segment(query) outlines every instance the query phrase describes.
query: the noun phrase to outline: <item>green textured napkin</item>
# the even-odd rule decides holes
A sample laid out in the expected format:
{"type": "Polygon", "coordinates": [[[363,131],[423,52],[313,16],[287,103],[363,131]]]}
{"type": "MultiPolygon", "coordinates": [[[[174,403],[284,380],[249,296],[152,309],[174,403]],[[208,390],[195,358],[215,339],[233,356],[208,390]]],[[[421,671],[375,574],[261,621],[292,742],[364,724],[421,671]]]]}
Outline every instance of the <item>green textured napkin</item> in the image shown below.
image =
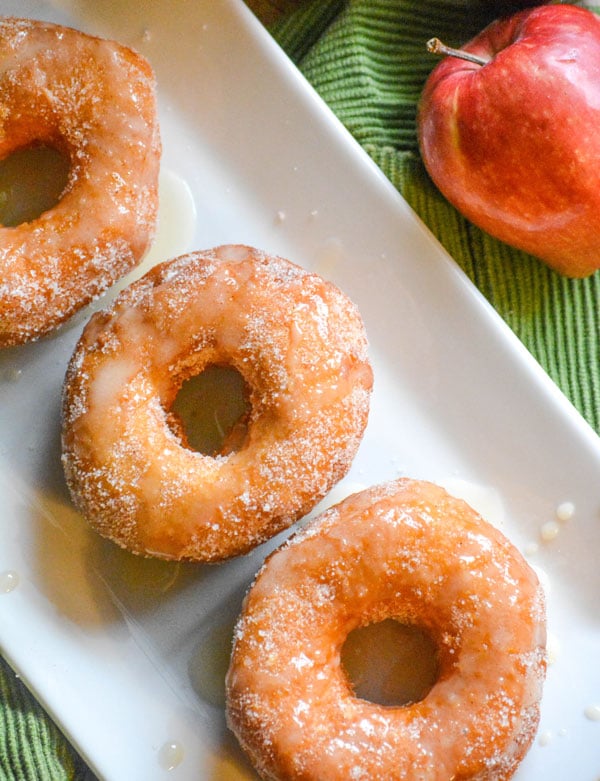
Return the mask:
{"type": "MultiPolygon", "coordinates": [[[[600,430],[599,326],[600,274],[584,280],[569,280],[556,274],[537,260],[500,243],[469,224],[439,194],[426,175],[419,157],[415,131],[416,104],[426,76],[436,63],[425,49],[425,42],[435,34],[451,45],[459,45],[480,30],[493,17],[493,3],[482,0],[349,0],[309,0],[274,26],[273,35],[359,142],[364,147],[459,264],[596,431],[600,430]]],[[[0,781],[83,780],[86,770],[65,739],[0,659],[0,781]]]]}
{"type": "Polygon", "coordinates": [[[85,765],[72,749],[61,733],[0,657],[0,781],[83,781],[86,775],[85,765]]]}

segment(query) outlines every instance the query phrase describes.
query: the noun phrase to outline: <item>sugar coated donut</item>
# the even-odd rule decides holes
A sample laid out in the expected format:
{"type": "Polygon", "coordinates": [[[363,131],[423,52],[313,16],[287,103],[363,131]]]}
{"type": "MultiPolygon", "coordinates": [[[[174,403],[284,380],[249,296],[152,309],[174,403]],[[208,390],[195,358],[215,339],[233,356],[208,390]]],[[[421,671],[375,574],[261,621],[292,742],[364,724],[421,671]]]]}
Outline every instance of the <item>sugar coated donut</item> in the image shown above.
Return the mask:
{"type": "Polygon", "coordinates": [[[99,532],[135,553],[175,559],[217,560],[247,551],[308,512],[347,471],[359,445],[367,420],[372,377],[363,323],[355,306],[332,284],[290,262],[244,246],[223,246],[210,251],[191,253],[156,267],[120,294],[110,309],[95,314],[85,329],[68,367],[63,396],[63,459],[67,482],[76,505],[99,532]],[[212,457],[190,449],[170,419],[170,409],[182,383],[212,365],[231,366],[241,374],[249,390],[250,413],[245,438],[239,449],[212,457]]]}
{"type": "Polygon", "coordinates": [[[535,574],[507,539],[466,505],[430,483],[402,479],[355,494],[323,514],[268,558],[248,594],[236,630],[227,683],[227,717],[230,725],[263,778],[341,781],[436,780],[469,779],[501,781],[512,776],[534,737],[539,717],[539,702],[545,669],[545,611],[543,594],[535,574]],[[350,630],[389,618],[421,627],[437,645],[438,678],[427,695],[416,703],[384,707],[356,697],[340,661],[340,651],[350,630]]]}
{"type": "Polygon", "coordinates": [[[28,19],[0,18],[0,160],[21,149],[37,145],[53,147],[68,157],[70,168],[67,184],[58,203],[37,218],[14,227],[0,227],[0,348],[36,339],[55,328],[138,263],[153,237],[158,203],[157,187],[160,151],[153,72],[145,59],[126,47],[66,27],[28,19]]]}

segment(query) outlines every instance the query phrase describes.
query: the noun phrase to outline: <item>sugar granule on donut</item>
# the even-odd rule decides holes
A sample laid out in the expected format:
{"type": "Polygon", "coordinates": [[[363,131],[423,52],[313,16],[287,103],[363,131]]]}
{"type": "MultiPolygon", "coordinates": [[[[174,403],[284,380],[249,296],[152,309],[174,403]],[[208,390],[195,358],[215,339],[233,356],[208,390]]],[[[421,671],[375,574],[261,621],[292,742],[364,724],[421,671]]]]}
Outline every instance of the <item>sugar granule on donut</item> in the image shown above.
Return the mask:
{"type": "Polygon", "coordinates": [[[214,561],[245,552],[306,514],[350,468],[367,424],[372,377],[364,325],[356,307],[336,286],[290,262],[245,246],[223,246],[210,251],[192,253],[157,266],[120,294],[110,308],[92,316],[70,360],[63,393],[63,465],[74,504],[100,533],[135,553],[166,558],[214,561]],[[209,366],[232,366],[243,378],[249,391],[249,414],[244,442],[231,452],[207,455],[190,448],[171,418],[172,405],[182,384],[209,366]]]}
{"type": "Polygon", "coordinates": [[[537,729],[545,665],[545,599],[536,575],[513,545],[467,505],[431,483],[401,479],[357,493],[329,510],[281,546],[267,560],[248,593],[235,632],[231,661],[226,682],[228,723],[262,777],[279,781],[418,780],[476,779],[480,781],[503,781],[512,777],[531,744],[537,729]],[[405,704],[382,706],[357,696],[341,663],[341,650],[351,630],[390,619],[418,627],[429,635],[437,649],[437,678],[423,699],[405,704]]]}
{"type": "Polygon", "coordinates": [[[0,348],[33,340],[50,332],[134,267],[142,259],[154,235],[158,205],[158,175],[161,149],[156,107],[155,80],[151,66],[141,55],[118,43],[91,36],[71,28],[36,20],[0,17],[0,159],[32,146],[48,146],[63,154],[69,161],[69,175],[58,203],[30,221],[12,227],[0,226],[0,348]]]}

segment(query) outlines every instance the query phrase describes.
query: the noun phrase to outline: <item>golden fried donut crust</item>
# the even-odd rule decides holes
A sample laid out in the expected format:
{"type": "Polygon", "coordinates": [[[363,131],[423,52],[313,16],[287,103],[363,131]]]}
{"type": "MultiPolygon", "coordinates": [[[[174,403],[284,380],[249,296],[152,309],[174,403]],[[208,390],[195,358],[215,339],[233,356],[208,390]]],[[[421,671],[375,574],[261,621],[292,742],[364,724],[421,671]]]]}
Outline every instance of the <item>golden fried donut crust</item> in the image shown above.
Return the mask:
{"type": "Polygon", "coordinates": [[[63,400],[63,464],[74,503],[98,531],[135,553],[175,559],[218,560],[247,551],[308,512],[348,470],[366,427],[372,379],[364,327],[357,309],[336,286],[286,260],[245,246],[224,246],[209,251],[192,253],[158,266],[123,292],[108,311],[94,314],[73,354],[65,380],[63,400]],[[169,423],[169,410],[183,381],[213,364],[237,368],[249,388],[251,409],[246,438],[240,450],[213,458],[190,449],[169,423]]]}
{"type": "Polygon", "coordinates": [[[21,343],[46,335],[140,262],[154,234],[158,204],[158,174],[161,147],[157,120],[154,73],[145,59],[125,46],[66,27],[30,19],[0,18],[0,159],[31,145],[47,145],[67,155],[70,165],[67,184],[58,203],[32,221],[13,227],[0,227],[0,348],[21,343]]]}
{"type": "Polygon", "coordinates": [[[233,652],[227,678],[227,715],[229,724],[264,779],[315,781],[394,779],[502,781],[511,777],[532,741],[539,719],[539,702],[545,667],[545,611],[543,594],[535,574],[512,544],[464,503],[431,483],[401,479],[357,493],[323,514],[268,558],[249,592],[235,632],[233,652]],[[422,627],[438,645],[439,679],[423,700],[405,706],[381,706],[356,697],[339,661],[342,645],[351,629],[390,618],[422,627]]]}

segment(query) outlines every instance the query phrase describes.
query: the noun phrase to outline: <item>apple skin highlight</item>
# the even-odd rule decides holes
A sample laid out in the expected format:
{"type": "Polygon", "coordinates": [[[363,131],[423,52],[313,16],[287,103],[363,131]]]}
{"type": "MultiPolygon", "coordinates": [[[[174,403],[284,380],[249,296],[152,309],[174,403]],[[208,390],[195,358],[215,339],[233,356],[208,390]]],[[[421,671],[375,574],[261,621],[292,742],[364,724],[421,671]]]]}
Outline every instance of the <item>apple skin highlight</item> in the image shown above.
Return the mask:
{"type": "Polygon", "coordinates": [[[461,48],[486,60],[485,66],[447,55],[434,69],[425,84],[418,108],[417,124],[421,155],[430,176],[444,196],[471,222],[508,244],[538,257],[560,273],[570,277],[587,277],[600,267],[600,18],[586,9],[569,5],[548,5],[520,12],[494,22],[461,48]]]}

